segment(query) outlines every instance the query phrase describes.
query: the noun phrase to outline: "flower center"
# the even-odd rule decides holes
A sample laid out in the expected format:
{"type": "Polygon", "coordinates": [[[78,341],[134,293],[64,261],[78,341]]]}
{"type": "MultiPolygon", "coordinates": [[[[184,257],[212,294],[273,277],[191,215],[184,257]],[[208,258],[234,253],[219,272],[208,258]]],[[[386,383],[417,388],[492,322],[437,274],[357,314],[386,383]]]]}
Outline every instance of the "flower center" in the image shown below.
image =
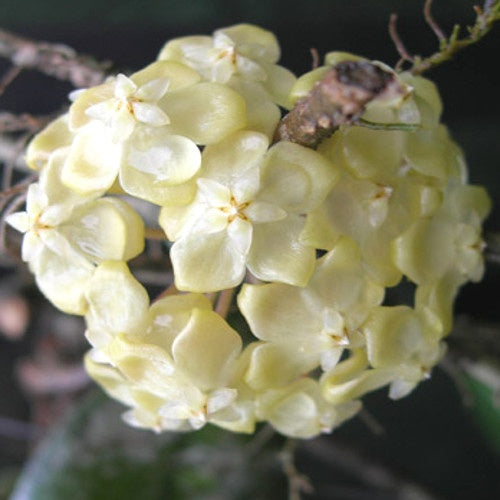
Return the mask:
{"type": "Polygon", "coordinates": [[[235,196],[231,196],[229,204],[218,209],[228,216],[228,223],[232,222],[237,218],[244,220],[248,220],[248,218],[243,211],[249,206],[250,202],[238,203],[234,197],[235,196]]]}

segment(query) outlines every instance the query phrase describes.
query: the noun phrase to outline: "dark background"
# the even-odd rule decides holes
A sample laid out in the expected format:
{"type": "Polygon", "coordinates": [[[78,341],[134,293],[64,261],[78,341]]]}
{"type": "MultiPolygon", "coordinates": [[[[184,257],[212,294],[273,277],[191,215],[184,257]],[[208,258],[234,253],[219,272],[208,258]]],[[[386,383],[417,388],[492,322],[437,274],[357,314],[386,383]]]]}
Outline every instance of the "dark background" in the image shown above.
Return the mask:
{"type": "MultiPolygon", "coordinates": [[[[399,31],[410,52],[426,55],[434,51],[438,45],[435,36],[423,21],[421,0],[359,0],[261,1],[193,0],[135,1],[1,0],[0,5],[0,27],[36,39],[63,43],[101,60],[109,59],[121,70],[136,70],[152,61],[165,41],[173,37],[194,34],[208,34],[217,28],[240,22],[254,23],[274,31],[283,49],[281,63],[300,75],[311,68],[310,48],[315,47],[321,55],[332,50],[348,51],[393,64],[399,59],[388,34],[387,24],[391,12],[397,12],[399,31]]],[[[472,412],[463,407],[461,396],[449,376],[438,368],[430,381],[423,384],[409,397],[395,404],[387,399],[385,392],[367,397],[367,407],[385,429],[384,435],[376,436],[358,419],[335,432],[331,442],[354,442],[363,453],[423,484],[443,498],[458,499],[500,498],[499,463],[490,438],[481,432],[472,412]]],[[[500,104],[498,79],[500,25],[484,40],[428,74],[439,85],[444,103],[444,121],[467,155],[471,183],[486,185],[495,207],[486,224],[486,232],[498,232],[500,228],[500,209],[496,203],[500,198],[500,104]]],[[[32,72],[25,72],[0,99],[0,109],[38,114],[50,112],[60,106],[71,86],[32,72]]],[[[500,325],[499,268],[489,264],[483,283],[465,286],[457,301],[457,313],[496,328],[500,325]]],[[[12,372],[13,361],[30,347],[28,341],[15,344],[0,338],[0,415],[27,419],[28,410],[12,372]]],[[[299,466],[318,483],[316,498],[366,498],[350,492],[328,489],[333,471],[326,458],[316,459],[306,451],[299,453],[299,466]]],[[[473,21],[472,0],[436,0],[433,13],[447,34],[455,22],[464,25],[473,21]]],[[[0,465],[19,464],[25,459],[28,445],[0,436],[0,465]]]]}

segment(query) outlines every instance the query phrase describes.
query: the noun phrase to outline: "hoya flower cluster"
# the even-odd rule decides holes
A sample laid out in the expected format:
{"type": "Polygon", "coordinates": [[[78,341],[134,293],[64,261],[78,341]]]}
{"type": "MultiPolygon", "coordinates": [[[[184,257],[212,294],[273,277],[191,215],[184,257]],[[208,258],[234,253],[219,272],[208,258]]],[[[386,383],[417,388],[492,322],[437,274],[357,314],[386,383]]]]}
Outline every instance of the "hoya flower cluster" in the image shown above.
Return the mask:
{"type": "Polygon", "coordinates": [[[443,337],[451,330],[453,301],[461,284],[479,280],[483,272],[481,226],[490,206],[484,189],[469,185],[463,155],[440,123],[441,101],[432,82],[403,72],[395,76],[406,91],[399,99],[370,101],[362,118],[381,125],[399,123],[401,128],[342,126],[315,150],[295,143],[272,140],[282,113],[310,91],[331,64],[360,58],[344,53],[327,54],[325,65],[299,78],[276,63],[281,52],[273,34],[255,26],[236,25],[207,36],[183,37],[167,43],[154,63],[129,76],[120,74],[95,87],[75,92],[69,112],[49,125],[29,145],[26,162],[41,173],[38,182],[29,187],[26,211],[11,215],[8,223],[24,233],[22,253],[44,294],[62,311],[85,316],[91,349],[85,360],[88,373],[112,396],[129,407],[124,417],[129,424],[158,431],[198,429],[208,422],[233,431],[252,432],[257,422],[267,422],[284,435],[305,438],[329,431],[360,410],[362,395],[387,385],[391,399],[405,396],[428,374],[444,353],[443,337]],[[151,301],[145,288],[135,279],[126,262],[143,252],[145,241],[144,223],[129,201],[159,206],[159,220],[173,267],[176,288],[151,301]],[[230,296],[228,289],[236,290],[234,309],[243,316],[254,337],[245,341],[213,304],[230,296]],[[411,303],[393,303],[386,300],[386,290],[404,280],[416,285],[411,303]]]}

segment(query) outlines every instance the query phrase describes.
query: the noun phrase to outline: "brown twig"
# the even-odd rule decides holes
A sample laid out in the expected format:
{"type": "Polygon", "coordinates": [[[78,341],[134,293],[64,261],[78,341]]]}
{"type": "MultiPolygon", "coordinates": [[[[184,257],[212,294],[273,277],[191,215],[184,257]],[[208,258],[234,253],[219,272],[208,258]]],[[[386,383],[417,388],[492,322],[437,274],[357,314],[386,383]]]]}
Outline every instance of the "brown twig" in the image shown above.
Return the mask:
{"type": "Polygon", "coordinates": [[[220,292],[215,308],[215,312],[221,316],[221,317],[226,318],[231,306],[233,297],[235,292],[235,288],[230,288],[232,289],[227,289],[220,292]]]}
{"type": "Polygon", "coordinates": [[[330,442],[322,438],[309,441],[303,441],[302,447],[308,456],[329,464],[334,469],[339,469],[345,471],[370,488],[374,497],[374,490],[383,491],[387,493],[384,497],[397,498],[403,500],[417,499],[422,500],[435,500],[437,497],[423,486],[398,474],[394,471],[364,456],[357,450],[338,441],[330,442]]]}
{"type": "Polygon", "coordinates": [[[446,36],[434,19],[432,15],[431,10],[433,0],[426,0],[424,7],[424,17],[427,23],[435,33],[440,42],[446,41],[446,36]]]}
{"type": "Polygon", "coordinates": [[[434,67],[435,67],[452,58],[461,50],[481,40],[491,29],[496,21],[500,20],[500,0],[486,0],[482,8],[478,6],[474,6],[474,10],[476,14],[476,19],[473,25],[467,28],[468,35],[463,38],[459,38],[461,29],[460,25],[456,24],[450,36],[446,36],[434,19],[431,12],[432,0],[426,0],[424,7],[423,13],[425,20],[439,39],[439,50],[430,56],[424,57],[417,55],[413,56],[408,53],[397,31],[396,26],[397,17],[395,13],[390,16],[389,27],[389,33],[397,50],[401,57],[396,66],[396,70],[400,70],[404,61],[408,61],[412,63],[411,72],[418,75],[423,73],[434,67]]]}
{"type": "Polygon", "coordinates": [[[146,239],[161,241],[165,241],[166,237],[165,233],[162,229],[146,227],[145,230],[145,235],[146,239]]]}
{"type": "Polygon", "coordinates": [[[91,57],[79,55],[72,49],[66,45],[34,41],[8,32],[0,29],[0,56],[9,59],[16,67],[34,69],[53,77],[70,82],[77,87],[87,87],[97,85],[103,81],[110,66],[110,62],[97,62],[91,57]]]}
{"type": "Polygon", "coordinates": [[[7,72],[5,73],[0,81],[0,96],[3,95],[3,94],[6,89],[12,82],[22,71],[22,67],[16,66],[11,66],[7,72]]]}
{"type": "Polygon", "coordinates": [[[315,69],[319,67],[320,58],[319,55],[318,51],[316,48],[312,47],[311,49],[310,47],[310,51],[312,59],[312,69],[315,69]]]}
{"type": "Polygon", "coordinates": [[[314,490],[308,478],[304,475],[299,473],[295,465],[294,456],[295,458],[295,451],[297,444],[296,440],[288,439],[281,453],[282,467],[288,481],[288,500],[301,500],[301,493],[313,493],[314,490]]]}
{"type": "Polygon", "coordinates": [[[26,131],[35,132],[39,130],[55,117],[55,114],[39,116],[34,116],[28,113],[16,114],[4,111],[0,111],[0,132],[7,133],[11,132],[26,131]]]}
{"type": "Polygon", "coordinates": [[[297,143],[307,147],[316,148],[323,139],[332,135],[343,124],[355,124],[365,110],[366,104],[377,98],[386,98],[404,95],[405,91],[397,81],[394,74],[375,64],[365,61],[345,61],[336,65],[329,70],[322,79],[318,81],[309,94],[298,101],[295,106],[279,123],[274,138],[275,142],[283,140],[297,143]]]}
{"type": "Polygon", "coordinates": [[[18,139],[9,136],[5,134],[0,134],[0,163],[7,163],[12,162],[15,169],[16,169],[24,173],[31,172],[33,171],[27,165],[22,155],[19,154],[18,143],[18,139]]]}
{"type": "Polygon", "coordinates": [[[35,181],[38,177],[38,172],[33,174],[17,184],[11,187],[0,192],[0,210],[4,201],[14,195],[22,193],[26,191],[29,185],[35,181]]]}
{"type": "Polygon", "coordinates": [[[17,153],[8,161],[4,162],[4,165],[2,181],[2,190],[10,189],[12,184],[13,172],[15,168],[16,162],[17,159],[25,147],[27,142],[31,136],[31,134],[26,134],[17,139],[17,153]]]}
{"type": "Polygon", "coordinates": [[[401,57],[396,66],[396,70],[399,70],[404,62],[405,61],[413,62],[414,58],[410,54],[406,48],[397,30],[397,21],[398,17],[396,13],[392,13],[389,20],[389,25],[388,27],[390,36],[397,50],[401,57]]]}

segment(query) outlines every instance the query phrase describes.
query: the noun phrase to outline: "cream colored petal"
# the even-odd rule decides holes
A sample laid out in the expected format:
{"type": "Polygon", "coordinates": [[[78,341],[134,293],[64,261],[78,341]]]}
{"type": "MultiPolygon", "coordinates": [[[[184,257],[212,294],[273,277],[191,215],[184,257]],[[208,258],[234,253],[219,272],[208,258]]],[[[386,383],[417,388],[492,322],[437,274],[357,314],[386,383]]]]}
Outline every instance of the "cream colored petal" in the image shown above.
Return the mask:
{"type": "Polygon", "coordinates": [[[264,69],[267,76],[264,85],[269,92],[273,101],[280,106],[284,107],[286,109],[291,109],[293,105],[290,96],[292,88],[297,80],[294,74],[284,67],[277,65],[264,65],[264,69]]]}
{"type": "Polygon", "coordinates": [[[26,205],[26,211],[30,217],[35,218],[40,215],[41,212],[46,209],[49,203],[48,198],[42,186],[38,182],[33,184],[29,185],[27,194],[26,205]]]}
{"type": "Polygon", "coordinates": [[[110,118],[110,122],[106,125],[109,127],[113,143],[121,143],[125,141],[130,137],[134,130],[137,122],[136,118],[132,112],[128,108],[128,106],[122,106],[120,109],[115,111],[110,118]]]}
{"type": "Polygon", "coordinates": [[[212,310],[212,303],[203,294],[181,294],[179,295],[171,295],[155,301],[150,308],[148,315],[148,327],[146,332],[140,332],[139,334],[142,339],[149,344],[153,344],[158,346],[170,353],[172,343],[177,335],[183,330],[189,321],[192,314],[193,309],[197,309],[212,310]]]}
{"type": "Polygon", "coordinates": [[[101,102],[95,104],[89,107],[85,110],[85,114],[89,117],[108,123],[111,119],[116,110],[118,102],[114,99],[108,99],[108,100],[101,102]]]}
{"type": "Polygon", "coordinates": [[[112,397],[127,405],[134,405],[134,400],[130,391],[130,385],[125,377],[115,368],[107,364],[97,363],[93,359],[91,350],[84,358],[84,363],[85,369],[92,379],[93,379],[112,397]]]}
{"type": "Polygon", "coordinates": [[[413,169],[424,175],[437,178],[444,183],[447,179],[449,175],[449,168],[452,163],[451,158],[454,154],[449,137],[448,131],[444,125],[440,125],[439,127],[428,130],[419,130],[406,135],[406,142],[404,150],[405,157],[413,169]]]}
{"type": "Polygon", "coordinates": [[[419,349],[424,340],[421,323],[413,310],[406,306],[392,306],[390,307],[380,307],[373,309],[363,327],[363,332],[365,336],[368,358],[371,364],[375,368],[381,367],[396,366],[411,358],[419,349]]]}
{"type": "Polygon", "coordinates": [[[241,78],[233,77],[227,84],[235,90],[245,99],[246,104],[247,124],[245,128],[265,134],[271,140],[281,116],[279,107],[273,103],[268,93],[260,82],[247,81],[241,78]]]}
{"type": "Polygon", "coordinates": [[[211,36],[199,36],[189,36],[176,38],[166,43],[162,48],[158,56],[158,60],[173,61],[181,61],[185,58],[188,57],[191,52],[202,49],[207,50],[211,49],[213,46],[213,41],[211,36]]]}
{"type": "Polygon", "coordinates": [[[403,132],[397,131],[375,130],[362,127],[348,127],[342,131],[342,151],[345,164],[357,177],[383,182],[396,174],[402,163],[403,155],[403,148],[405,136],[403,132]]]}
{"type": "Polygon", "coordinates": [[[384,296],[384,288],[372,282],[366,274],[359,250],[355,242],[349,238],[345,237],[340,239],[332,250],[318,261],[316,269],[308,285],[308,292],[313,299],[327,307],[340,311],[349,311],[351,317],[358,316],[356,323],[360,322],[368,312],[369,308],[380,304],[384,296]]]}
{"type": "Polygon", "coordinates": [[[451,331],[453,323],[453,304],[459,288],[463,281],[463,277],[456,274],[451,271],[439,280],[427,285],[418,285],[415,295],[415,307],[417,311],[424,311],[425,315],[431,312],[432,323],[434,323],[434,327],[443,337],[451,331]]]}
{"type": "Polygon", "coordinates": [[[225,84],[229,81],[232,76],[236,71],[236,67],[232,60],[233,55],[229,52],[227,55],[222,52],[221,54],[222,58],[218,58],[211,64],[209,81],[225,84]]]}
{"type": "Polygon", "coordinates": [[[125,263],[113,261],[106,261],[97,267],[86,294],[90,309],[99,326],[113,334],[124,332],[132,333],[143,326],[149,304],[149,300],[146,290],[133,277],[125,263]]]}
{"type": "Polygon", "coordinates": [[[315,249],[304,244],[299,241],[299,235],[303,228],[304,218],[290,215],[285,219],[275,222],[255,225],[254,229],[253,240],[248,259],[248,267],[255,276],[265,281],[277,281],[299,286],[304,286],[313,272],[315,261],[315,249]]]}
{"type": "Polygon", "coordinates": [[[126,148],[122,157],[122,170],[126,170],[125,178],[129,180],[126,186],[134,191],[146,192],[148,187],[154,192],[163,187],[182,184],[192,178],[200,168],[201,162],[201,155],[197,146],[190,140],[185,137],[171,134],[164,130],[149,130],[133,137],[126,148]],[[143,187],[133,187],[133,183],[146,185],[143,187]]]}
{"type": "Polygon", "coordinates": [[[36,266],[36,273],[35,277],[38,286],[44,295],[58,308],[67,313],[81,315],[85,314],[87,307],[87,302],[85,297],[85,293],[89,286],[92,275],[94,271],[94,266],[81,257],[78,261],[74,256],[70,259],[57,255],[47,248],[44,248],[40,253],[37,259],[36,266]]]}
{"type": "Polygon", "coordinates": [[[301,213],[308,212],[319,206],[330,190],[338,175],[338,170],[325,157],[310,149],[290,142],[279,142],[270,149],[266,157],[261,176],[261,190],[258,196],[260,200],[269,202],[280,206],[288,212],[301,213]]]}
{"type": "Polygon", "coordinates": [[[249,131],[241,131],[233,134],[217,144],[206,147],[203,153],[203,167],[207,177],[228,186],[234,187],[239,202],[249,200],[248,196],[254,193],[259,184],[258,168],[269,144],[267,137],[260,133],[249,131]]]}
{"type": "Polygon", "coordinates": [[[82,206],[75,210],[66,224],[60,226],[59,231],[70,241],[92,260],[99,262],[103,260],[128,260],[142,252],[144,248],[144,224],[140,216],[127,204],[123,201],[115,198],[103,198],[82,206]]]}
{"type": "Polygon", "coordinates": [[[53,121],[48,125],[31,140],[27,148],[25,157],[27,163],[32,169],[39,170],[45,166],[50,156],[56,149],[69,146],[73,137],[72,133],[69,130],[69,117],[67,113],[53,121]]]}
{"type": "Polygon", "coordinates": [[[492,202],[485,188],[481,186],[466,185],[456,186],[447,194],[446,205],[446,210],[457,219],[467,224],[478,225],[483,221],[491,210],[492,202]]]}
{"type": "Polygon", "coordinates": [[[276,205],[270,203],[257,201],[251,203],[246,209],[245,207],[244,214],[254,223],[262,223],[278,221],[284,219],[287,215],[286,211],[276,205]]]}
{"type": "Polygon", "coordinates": [[[329,373],[323,377],[321,382],[324,398],[328,401],[334,404],[341,404],[360,397],[367,393],[382,387],[392,382],[397,375],[393,370],[387,369],[373,369],[364,371],[352,379],[342,383],[336,384],[332,383],[329,373]]]}
{"type": "Polygon", "coordinates": [[[173,265],[177,289],[182,290],[200,292],[216,291],[237,286],[243,279],[245,272],[245,257],[236,249],[225,231],[210,234],[191,234],[176,241],[171,250],[171,257],[173,265]]]}
{"type": "Polygon", "coordinates": [[[39,255],[45,246],[38,235],[33,231],[29,231],[24,235],[21,248],[21,256],[23,261],[30,263],[30,268],[32,272],[36,272],[36,268],[39,255]]]}
{"type": "Polygon", "coordinates": [[[225,388],[223,389],[219,389],[212,392],[207,399],[207,412],[209,416],[233,404],[237,398],[238,392],[236,389],[225,388]]]}
{"type": "Polygon", "coordinates": [[[114,93],[117,98],[124,99],[134,94],[137,89],[137,85],[129,78],[123,74],[117,74],[115,85],[114,93]]]}
{"type": "Polygon", "coordinates": [[[30,227],[30,218],[27,212],[17,212],[7,215],[5,218],[5,222],[21,233],[24,233],[28,231],[30,227]]]}
{"type": "Polygon", "coordinates": [[[136,72],[130,78],[140,87],[136,94],[140,98],[144,98],[156,102],[167,92],[192,85],[200,81],[200,77],[198,73],[192,69],[178,62],[166,61],[157,61],[136,72]]]}
{"type": "Polygon", "coordinates": [[[455,226],[450,219],[442,217],[420,219],[416,222],[404,233],[394,241],[393,246],[395,262],[399,269],[417,284],[429,284],[437,280],[447,272],[454,264],[456,260],[455,237],[455,226]]]}
{"type": "Polygon", "coordinates": [[[125,334],[118,334],[106,348],[106,351],[109,355],[113,363],[128,379],[132,381],[140,387],[147,389],[155,394],[162,394],[165,387],[172,383],[172,379],[175,369],[173,361],[170,357],[167,352],[157,346],[148,344],[129,337],[125,334]]]}
{"type": "Polygon", "coordinates": [[[399,73],[398,78],[413,88],[412,96],[418,106],[421,119],[421,123],[424,127],[429,128],[435,127],[439,122],[442,111],[442,103],[436,85],[428,79],[418,76],[413,75],[409,72],[399,73]]]}
{"type": "Polygon", "coordinates": [[[303,353],[298,353],[294,346],[288,345],[268,343],[259,343],[252,351],[250,361],[245,376],[245,382],[255,391],[260,392],[275,388],[282,387],[303,376],[318,366],[318,356],[313,356],[303,353]]]}
{"type": "MultiPolygon", "coordinates": [[[[178,206],[166,206],[162,207],[159,217],[159,224],[165,232],[170,241],[174,241],[181,237],[181,236],[189,234],[196,223],[206,212],[206,207],[204,204],[195,202],[188,205],[178,206]]],[[[194,184],[194,189],[196,189],[196,184],[194,184]]]]}
{"type": "Polygon", "coordinates": [[[111,78],[102,84],[85,90],[79,94],[77,98],[70,107],[69,116],[69,126],[70,130],[75,131],[87,124],[92,119],[86,114],[86,110],[90,107],[96,104],[113,98],[114,92],[115,79],[111,78]]]}
{"type": "Polygon", "coordinates": [[[321,368],[324,372],[328,372],[334,369],[339,361],[344,350],[341,346],[336,348],[326,349],[322,352],[320,356],[321,362],[321,368]]]}
{"type": "Polygon", "coordinates": [[[137,170],[122,168],[120,171],[120,184],[126,192],[138,198],[140,198],[160,206],[166,205],[183,204],[187,204],[194,199],[196,191],[196,183],[193,179],[178,185],[171,185],[161,186],[148,184],[147,180],[152,180],[137,175],[137,170]],[[138,177],[145,183],[139,184],[134,180],[138,177]]]}
{"type": "Polygon", "coordinates": [[[254,25],[242,23],[218,30],[214,34],[214,41],[219,33],[229,37],[236,47],[239,52],[253,59],[265,61],[271,63],[276,62],[280,56],[280,50],[278,42],[274,34],[271,32],[254,25]]]}
{"type": "Polygon", "coordinates": [[[146,151],[135,149],[133,143],[129,146],[128,151],[123,158],[119,176],[120,184],[126,192],[134,196],[158,205],[179,205],[186,204],[193,200],[196,193],[196,184],[194,175],[200,166],[200,154],[198,148],[188,139],[178,136],[168,136],[163,143],[146,151]],[[178,183],[173,182],[189,175],[189,180],[178,183]]]}
{"type": "Polygon", "coordinates": [[[135,95],[136,98],[147,101],[154,102],[158,101],[165,94],[169,88],[170,82],[168,78],[157,78],[147,82],[140,86],[135,95]]]}
{"type": "Polygon", "coordinates": [[[334,425],[336,415],[334,409],[323,400],[317,382],[309,378],[302,378],[283,389],[272,391],[268,391],[257,397],[257,414],[259,418],[266,419],[281,433],[291,437],[310,438],[323,432],[329,432],[334,425]]]}
{"type": "Polygon", "coordinates": [[[215,83],[200,83],[189,87],[175,91],[169,92],[161,99],[160,104],[170,118],[172,130],[175,134],[184,135],[199,144],[211,144],[219,141],[229,134],[244,127],[246,123],[245,108],[245,100],[233,90],[226,86],[215,83]]]}
{"type": "Polygon", "coordinates": [[[205,233],[216,233],[225,230],[228,226],[228,214],[217,208],[208,208],[200,217],[196,222],[192,229],[193,231],[205,233]]]}
{"type": "Polygon", "coordinates": [[[327,53],[324,58],[326,66],[332,66],[345,61],[366,61],[366,58],[350,53],[346,52],[337,51],[333,51],[327,53]]]}
{"type": "Polygon", "coordinates": [[[277,283],[263,285],[243,285],[238,297],[238,305],[253,333],[257,338],[275,343],[281,343],[285,344],[289,341],[295,344],[301,343],[303,349],[312,336],[322,331],[322,324],[321,319],[305,300],[299,288],[277,283]]]}
{"type": "Polygon", "coordinates": [[[195,309],[189,323],[175,340],[172,346],[172,353],[175,363],[176,369],[180,370],[189,380],[203,391],[212,390],[224,387],[227,380],[231,377],[235,367],[235,361],[241,350],[241,338],[222,318],[215,313],[210,311],[195,309]]]}
{"type": "Polygon", "coordinates": [[[169,124],[170,120],[164,111],[160,109],[157,105],[148,103],[140,102],[134,102],[132,105],[134,115],[136,119],[140,122],[151,126],[158,127],[169,124]]]}
{"type": "Polygon", "coordinates": [[[71,242],[66,239],[65,235],[56,228],[49,229],[40,229],[37,231],[40,239],[46,247],[59,256],[69,261],[73,260],[77,262],[83,259],[86,261],[88,260],[76,249],[72,246],[71,242]]]}
{"type": "Polygon", "coordinates": [[[89,195],[82,195],[71,189],[61,182],[62,170],[66,161],[69,152],[69,148],[62,148],[52,154],[46,166],[40,174],[39,183],[42,190],[46,194],[49,204],[53,206],[66,207],[64,210],[66,216],[61,219],[66,218],[73,207],[86,202],[100,195],[100,192],[92,193],[89,195]]]}
{"type": "Polygon", "coordinates": [[[253,228],[251,223],[238,217],[237,217],[227,226],[227,232],[228,236],[231,241],[234,248],[238,250],[243,256],[247,256],[251,245],[252,241],[253,228]]]}
{"type": "Polygon", "coordinates": [[[260,187],[260,167],[254,166],[241,173],[231,181],[231,190],[234,197],[239,204],[253,202],[260,187]]]}
{"type": "Polygon", "coordinates": [[[267,75],[265,69],[261,65],[250,59],[240,55],[236,55],[236,70],[243,78],[262,82],[267,80],[267,75]]]}
{"type": "Polygon", "coordinates": [[[208,178],[200,177],[202,178],[197,179],[197,184],[200,196],[206,201],[209,206],[217,208],[218,207],[224,207],[230,204],[231,197],[231,193],[227,186],[208,178]]]}
{"type": "Polygon", "coordinates": [[[302,75],[296,80],[294,84],[290,90],[290,101],[293,105],[301,98],[307,96],[314,86],[316,82],[320,80],[330,68],[326,66],[322,66],[313,70],[302,75]]]}
{"type": "Polygon", "coordinates": [[[122,151],[122,146],[113,143],[104,125],[99,122],[94,122],[83,129],[76,135],[61,173],[61,180],[68,187],[81,194],[106,191],[113,183],[118,172],[122,151]]]}

